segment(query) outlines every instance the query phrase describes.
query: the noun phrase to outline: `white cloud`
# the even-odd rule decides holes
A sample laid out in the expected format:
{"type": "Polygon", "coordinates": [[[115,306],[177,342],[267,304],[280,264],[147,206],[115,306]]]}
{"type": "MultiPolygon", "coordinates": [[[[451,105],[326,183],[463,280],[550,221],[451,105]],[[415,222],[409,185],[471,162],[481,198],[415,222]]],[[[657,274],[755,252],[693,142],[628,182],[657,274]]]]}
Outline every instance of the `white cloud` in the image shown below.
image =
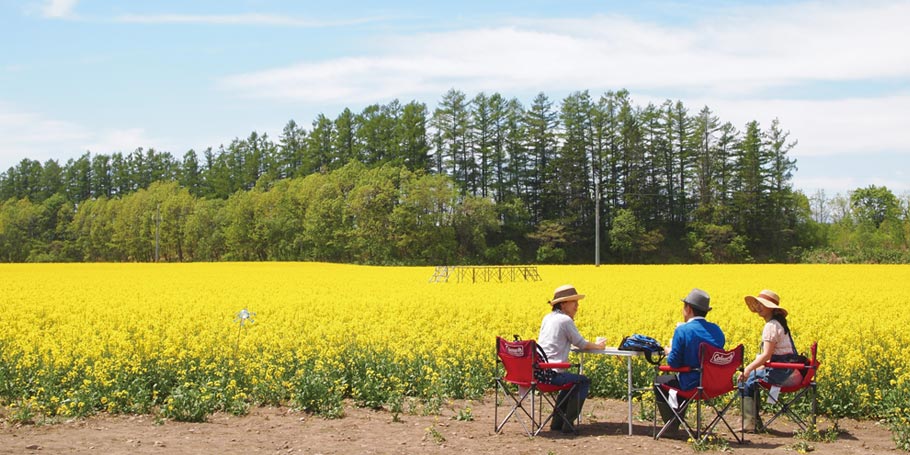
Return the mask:
{"type": "Polygon", "coordinates": [[[162,141],[149,137],[143,129],[139,128],[93,130],[77,123],[48,118],[40,114],[17,111],[7,106],[0,105],[0,172],[15,165],[25,157],[43,162],[49,159],[55,159],[63,163],[70,158],[76,157],[87,151],[97,154],[110,154],[116,152],[129,153],[139,147],[163,147],[162,141]]]}
{"type": "MultiPolygon", "coordinates": [[[[729,121],[742,131],[746,123],[753,120],[758,121],[763,129],[768,128],[774,118],[779,118],[782,129],[791,133],[790,138],[800,141],[793,151],[794,157],[886,152],[900,152],[910,154],[910,132],[907,128],[910,123],[910,94],[897,94],[889,96],[825,100],[737,99],[709,98],[691,98],[682,100],[695,115],[703,106],[707,106],[723,121],[729,121]]],[[[636,103],[663,102],[659,99],[641,99],[634,96],[636,103]]]]}
{"type": "Polygon", "coordinates": [[[41,9],[42,13],[45,17],[54,18],[63,18],[71,16],[73,10],[78,2],[78,0],[48,0],[41,9]]]}
{"type": "Polygon", "coordinates": [[[801,189],[806,195],[811,197],[819,189],[824,190],[826,197],[830,198],[836,195],[847,196],[850,192],[860,188],[864,188],[871,185],[887,187],[890,191],[896,195],[901,195],[910,192],[910,184],[905,180],[881,178],[851,177],[812,177],[808,178],[802,177],[797,173],[794,177],[793,182],[794,188],[801,189]]]}
{"type": "Polygon", "coordinates": [[[427,92],[437,97],[440,91],[454,86],[467,91],[498,91],[507,92],[589,88],[594,90],[626,87],[634,89],[668,89],[740,96],[771,87],[819,81],[847,81],[865,78],[889,78],[910,76],[910,46],[905,44],[903,18],[910,17],[910,2],[884,4],[872,3],[815,4],[725,10],[685,28],[650,23],[617,16],[597,16],[586,19],[517,21],[508,26],[393,37],[384,41],[381,55],[350,56],[231,76],[222,80],[221,86],[247,96],[308,102],[374,100],[382,93],[400,97],[427,92]]]}
{"type": "Polygon", "coordinates": [[[279,15],[267,14],[253,14],[201,15],[173,14],[157,14],[149,15],[129,14],[116,17],[113,21],[125,23],[157,24],[234,25],[281,26],[312,28],[347,26],[366,23],[377,20],[376,18],[357,18],[336,21],[316,20],[279,15]]]}
{"type": "Polygon", "coordinates": [[[146,131],[141,128],[122,129],[106,130],[100,131],[92,137],[90,141],[79,147],[82,149],[89,150],[96,154],[111,154],[117,152],[129,153],[140,147],[155,147],[156,142],[161,142],[148,137],[146,131]]]}
{"type": "Polygon", "coordinates": [[[43,161],[52,158],[75,155],[81,151],[74,148],[74,144],[81,143],[89,139],[91,135],[86,129],[73,123],[45,118],[37,114],[12,111],[0,105],[0,169],[5,169],[17,163],[25,157],[36,160],[43,161]]]}

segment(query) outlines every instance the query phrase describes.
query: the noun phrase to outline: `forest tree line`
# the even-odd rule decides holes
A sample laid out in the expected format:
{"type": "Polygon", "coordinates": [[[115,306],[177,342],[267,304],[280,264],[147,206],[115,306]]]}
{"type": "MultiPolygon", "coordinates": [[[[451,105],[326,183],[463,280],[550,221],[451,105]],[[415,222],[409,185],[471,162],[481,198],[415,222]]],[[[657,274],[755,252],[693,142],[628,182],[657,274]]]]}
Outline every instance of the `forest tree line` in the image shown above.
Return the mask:
{"type": "Polygon", "coordinates": [[[595,256],[595,232],[600,232],[600,258],[612,263],[798,261],[908,262],[909,202],[880,187],[860,188],[846,196],[805,195],[791,188],[797,162],[788,155],[796,144],[776,120],[763,129],[755,120],[739,128],[718,118],[707,106],[694,113],[678,101],[636,107],[627,91],[608,92],[594,99],[587,91],[572,93],[557,104],[541,92],[526,108],[517,99],[481,93],[471,98],[454,88],[445,94],[432,112],[421,102],[374,104],[356,114],[347,108],[333,119],[320,114],[307,129],[290,120],[276,141],[256,132],[215,149],[190,150],[180,156],[142,147],[130,153],[86,154],[63,163],[25,159],[0,175],[0,261],[144,261],[311,260],[387,264],[529,263],[591,263],[595,256]]]}

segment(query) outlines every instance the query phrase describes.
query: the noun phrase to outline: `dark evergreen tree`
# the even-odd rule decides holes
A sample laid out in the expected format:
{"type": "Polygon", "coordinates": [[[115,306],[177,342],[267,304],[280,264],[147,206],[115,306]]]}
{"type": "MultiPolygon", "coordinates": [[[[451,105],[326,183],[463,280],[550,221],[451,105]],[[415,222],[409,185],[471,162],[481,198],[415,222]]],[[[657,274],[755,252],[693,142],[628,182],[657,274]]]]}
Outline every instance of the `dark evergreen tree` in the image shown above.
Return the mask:
{"type": "Polygon", "coordinates": [[[734,209],[735,216],[734,226],[737,231],[745,235],[750,243],[750,250],[754,250],[757,240],[762,238],[764,209],[765,204],[762,199],[765,188],[765,173],[762,160],[762,143],[761,132],[757,120],[747,123],[744,135],[737,149],[735,169],[737,174],[735,178],[734,209]]]}
{"type": "Polygon", "coordinates": [[[495,93],[488,98],[491,132],[491,141],[489,158],[490,162],[489,166],[491,175],[490,188],[493,200],[498,203],[505,201],[508,190],[506,171],[508,164],[506,150],[507,120],[506,101],[499,93],[495,93]]]}
{"type": "Polygon", "coordinates": [[[438,132],[437,146],[435,152],[438,156],[436,158],[442,172],[452,177],[463,195],[472,187],[474,165],[468,145],[469,112],[464,92],[451,89],[443,97],[433,116],[433,128],[438,132]]]}
{"type": "Polygon", "coordinates": [[[403,107],[399,120],[395,126],[395,141],[398,145],[398,155],[393,163],[406,166],[410,171],[426,171],[430,170],[429,149],[427,134],[428,111],[425,104],[412,101],[403,107]]]}
{"type": "Polygon", "coordinates": [[[471,160],[476,163],[477,175],[472,190],[473,194],[486,198],[493,189],[493,161],[492,156],[493,152],[494,128],[490,98],[481,91],[471,102],[470,128],[471,160]]]}
{"type": "Polygon", "coordinates": [[[692,147],[694,170],[694,183],[693,187],[694,199],[697,200],[699,209],[695,213],[694,220],[704,222],[711,222],[715,219],[716,203],[718,198],[717,178],[718,170],[721,166],[718,161],[716,140],[715,136],[719,128],[719,120],[706,105],[694,120],[692,147]]]}
{"type": "Polygon", "coordinates": [[[313,127],[311,132],[307,138],[302,175],[308,175],[317,172],[329,170],[333,156],[333,122],[323,114],[319,114],[312,124],[313,127]]]}
{"type": "Polygon", "coordinates": [[[183,158],[179,180],[180,185],[188,190],[191,195],[198,197],[203,195],[202,170],[199,163],[197,153],[191,149],[185,153],[183,158]]]}
{"type": "Polygon", "coordinates": [[[585,91],[571,94],[563,100],[559,118],[562,126],[560,137],[560,152],[554,161],[556,171],[557,189],[561,194],[556,195],[561,199],[559,217],[569,229],[570,241],[578,248],[589,251],[593,234],[594,205],[593,194],[593,177],[589,160],[591,154],[593,132],[592,105],[589,93],[585,91]]]}
{"type": "Polygon", "coordinates": [[[110,157],[106,155],[95,155],[92,159],[91,186],[92,190],[91,192],[93,197],[109,197],[113,194],[112,182],[113,180],[111,162],[110,157]]]}
{"type": "MultiPolygon", "coordinates": [[[[285,178],[303,175],[299,172],[303,169],[304,163],[304,158],[306,147],[306,131],[291,119],[285,126],[279,139],[279,158],[280,164],[278,178],[285,178]]],[[[346,109],[349,114],[350,110],[346,109]]]]}
{"type": "Polygon", "coordinates": [[[527,146],[527,128],[524,122],[525,113],[523,107],[519,101],[513,98],[506,105],[505,109],[504,142],[503,146],[506,159],[503,200],[507,201],[517,198],[523,201],[526,211],[530,211],[531,207],[528,203],[530,190],[529,185],[533,170],[530,164],[530,159],[527,146]]]}
{"type": "Polygon", "coordinates": [[[778,119],[774,119],[769,130],[764,133],[764,155],[767,163],[767,180],[766,185],[768,190],[764,197],[767,201],[768,206],[766,214],[768,222],[766,224],[768,230],[765,234],[764,245],[768,249],[771,256],[780,260],[786,259],[786,254],[797,243],[796,232],[799,214],[797,202],[792,187],[792,180],[793,174],[796,170],[796,161],[788,156],[790,150],[797,145],[796,141],[789,141],[789,132],[782,131],[778,119]]]}
{"type": "Polygon", "coordinates": [[[125,158],[121,152],[115,152],[111,158],[111,177],[112,181],[111,186],[113,195],[126,195],[135,190],[135,182],[132,177],[132,172],[127,158],[125,158]]]}
{"type": "Polygon", "coordinates": [[[61,194],[64,192],[63,181],[63,169],[56,160],[50,159],[45,162],[41,174],[39,184],[39,200],[45,200],[56,194],[61,194]]]}
{"type": "Polygon", "coordinates": [[[624,164],[620,144],[620,132],[621,124],[619,116],[620,107],[628,102],[629,93],[624,89],[617,92],[608,92],[599,99],[595,131],[598,147],[596,151],[595,168],[599,170],[598,189],[601,195],[601,199],[608,202],[602,206],[604,225],[610,227],[613,216],[612,211],[621,206],[623,189],[623,181],[622,177],[624,164]]]}
{"type": "Polygon", "coordinates": [[[66,164],[64,172],[65,191],[67,198],[71,201],[77,203],[91,198],[91,183],[92,179],[91,172],[91,154],[87,152],[77,159],[69,159],[66,164]]]}
{"type": "Polygon", "coordinates": [[[729,224],[731,220],[730,212],[732,203],[734,184],[734,172],[735,170],[734,159],[738,142],[738,131],[730,122],[726,122],[720,127],[716,150],[717,156],[716,162],[718,166],[715,179],[717,188],[718,210],[715,214],[715,218],[714,222],[718,224],[729,224]]]}
{"type": "Polygon", "coordinates": [[[532,224],[536,225],[545,219],[553,219],[555,214],[561,213],[557,178],[555,158],[557,153],[556,130],[558,123],[557,113],[553,111],[553,104],[544,93],[539,93],[533,101],[531,106],[525,113],[525,122],[527,130],[526,141],[532,170],[530,176],[528,186],[529,190],[528,197],[531,214],[532,224]]]}
{"type": "Polygon", "coordinates": [[[361,162],[365,162],[365,157],[361,156],[362,148],[355,145],[357,142],[359,124],[358,120],[350,109],[345,108],[334,121],[334,142],[333,146],[338,162],[342,165],[352,160],[356,160],[361,162]]]}

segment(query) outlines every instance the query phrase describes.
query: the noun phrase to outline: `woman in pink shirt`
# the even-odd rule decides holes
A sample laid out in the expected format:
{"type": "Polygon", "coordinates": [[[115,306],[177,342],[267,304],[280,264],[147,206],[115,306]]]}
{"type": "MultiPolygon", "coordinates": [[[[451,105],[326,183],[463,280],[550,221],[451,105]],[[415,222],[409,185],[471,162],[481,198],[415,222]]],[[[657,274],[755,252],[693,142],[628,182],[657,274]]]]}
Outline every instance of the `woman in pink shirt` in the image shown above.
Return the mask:
{"type": "Polygon", "coordinates": [[[769,361],[787,361],[787,356],[797,353],[787,322],[788,311],[780,306],[780,298],[774,291],[763,290],[756,296],[746,296],[745,301],[750,310],[763,318],[765,323],[762,333],[761,351],[751,363],[747,365],[739,378],[740,392],[743,397],[744,417],[744,431],[754,431],[761,426],[760,413],[759,380],[784,387],[798,384],[803,379],[799,370],[767,368],[763,365],[769,361]]]}

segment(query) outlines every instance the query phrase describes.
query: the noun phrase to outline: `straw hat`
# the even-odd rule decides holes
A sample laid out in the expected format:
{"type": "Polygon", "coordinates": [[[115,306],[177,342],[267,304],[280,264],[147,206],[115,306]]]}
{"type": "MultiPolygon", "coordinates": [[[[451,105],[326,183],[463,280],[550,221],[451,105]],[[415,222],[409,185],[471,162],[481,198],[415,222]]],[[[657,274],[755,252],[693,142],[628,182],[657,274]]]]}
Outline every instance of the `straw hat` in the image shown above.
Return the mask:
{"type": "Polygon", "coordinates": [[[583,299],[586,295],[578,294],[574,286],[570,285],[564,285],[555,289],[553,299],[547,302],[552,306],[560,303],[570,301],[575,301],[583,299]]]}
{"type": "Polygon", "coordinates": [[[786,310],[780,306],[780,298],[774,291],[768,290],[763,290],[756,296],[746,296],[745,301],[747,305],[752,312],[758,313],[760,309],[760,305],[762,305],[773,310],[776,310],[785,316],[789,313],[786,310]]]}
{"type": "Polygon", "coordinates": [[[681,301],[691,306],[702,311],[707,312],[713,309],[709,306],[710,302],[710,297],[706,291],[694,287],[687,296],[681,301]]]}

